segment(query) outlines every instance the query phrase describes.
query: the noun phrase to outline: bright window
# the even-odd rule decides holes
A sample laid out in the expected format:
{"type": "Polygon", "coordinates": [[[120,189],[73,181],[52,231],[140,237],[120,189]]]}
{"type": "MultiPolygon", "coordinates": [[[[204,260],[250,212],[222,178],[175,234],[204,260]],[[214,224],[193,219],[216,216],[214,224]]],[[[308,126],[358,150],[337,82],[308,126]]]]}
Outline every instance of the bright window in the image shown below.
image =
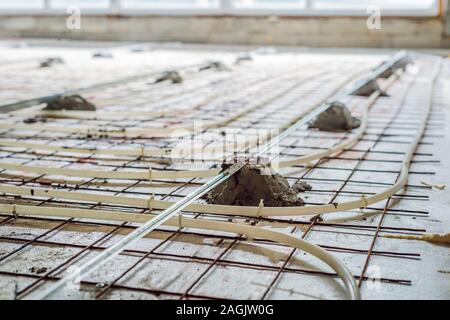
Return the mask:
{"type": "Polygon", "coordinates": [[[156,9],[184,9],[207,8],[220,8],[220,0],[127,0],[123,1],[120,2],[120,7],[126,9],[146,8],[149,9],[155,8],[156,9]]]}
{"type": "Polygon", "coordinates": [[[366,10],[370,6],[379,6],[382,14],[387,15],[410,16],[437,16],[440,0],[0,0],[0,13],[4,12],[21,14],[25,11],[52,13],[62,13],[69,7],[76,6],[83,10],[85,14],[102,12],[106,13],[115,12],[120,12],[124,14],[170,13],[177,14],[222,14],[237,15],[242,14],[249,15],[253,14],[258,15],[323,15],[327,16],[340,15],[358,15],[363,16],[367,14],[366,10]]]}
{"type": "Polygon", "coordinates": [[[328,0],[313,0],[313,9],[324,9],[328,10],[332,9],[343,10],[365,10],[369,6],[379,6],[381,10],[412,10],[410,9],[419,10],[424,10],[432,8],[435,2],[434,0],[348,0],[344,1],[328,0]]]}
{"type": "Polygon", "coordinates": [[[14,1],[0,1],[0,9],[13,10],[20,10],[39,9],[43,9],[44,7],[44,0],[16,0],[14,1]]]}
{"type": "Polygon", "coordinates": [[[243,8],[266,9],[302,9],[306,8],[307,0],[283,0],[279,1],[269,0],[235,0],[232,2],[234,8],[243,8]]]}
{"type": "Polygon", "coordinates": [[[110,1],[108,0],[54,0],[50,0],[50,9],[66,9],[66,8],[75,6],[81,9],[106,9],[110,8],[110,1]]]}

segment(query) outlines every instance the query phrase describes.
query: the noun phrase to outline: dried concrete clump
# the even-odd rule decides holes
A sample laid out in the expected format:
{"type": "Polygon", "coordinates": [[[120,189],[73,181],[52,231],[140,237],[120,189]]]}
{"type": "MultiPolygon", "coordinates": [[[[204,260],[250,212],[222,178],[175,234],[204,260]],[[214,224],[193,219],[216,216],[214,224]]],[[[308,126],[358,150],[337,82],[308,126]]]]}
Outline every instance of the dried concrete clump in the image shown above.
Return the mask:
{"type": "MultiPolygon", "coordinates": [[[[207,194],[206,201],[211,204],[227,205],[246,206],[259,206],[262,199],[264,207],[276,207],[303,206],[304,202],[297,195],[298,192],[291,188],[287,180],[268,165],[260,163],[249,162],[240,170],[231,177],[225,182],[216,187],[207,194]]],[[[230,167],[230,164],[222,164],[222,169],[225,170],[230,167]]]]}
{"type": "Polygon", "coordinates": [[[206,65],[199,68],[199,71],[209,70],[210,69],[214,69],[220,71],[230,71],[230,68],[226,65],[220,61],[212,61],[206,65]]]}
{"type": "Polygon", "coordinates": [[[390,77],[395,73],[396,69],[392,67],[388,68],[378,76],[381,78],[386,79],[390,77]]]}
{"type": "Polygon", "coordinates": [[[108,52],[100,51],[99,52],[95,52],[92,56],[94,58],[113,58],[113,57],[112,53],[108,52]]]}
{"type": "Polygon", "coordinates": [[[345,131],[349,131],[360,126],[360,120],[352,116],[350,112],[343,103],[335,101],[331,103],[330,107],[325,111],[320,114],[313,122],[309,124],[309,128],[316,128],[322,131],[339,132],[345,131]]]}
{"type": "Polygon", "coordinates": [[[47,119],[42,117],[34,117],[32,118],[28,118],[23,120],[23,122],[27,124],[31,124],[40,122],[43,123],[47,122],[47,119]]]}
{"type": "Polygon", "coordinates": [[[64,60],[63,59],[59,57],[54,57],[56,58],[49,58],[42,61],[41,60],[40,66],[41,68],[45,68],[53,66],[59,64],[64,64],[64,60]]]}
{"type": "Polygon", "coordinates": [[[411,58],[412,57],[407,56],[399,60],[395,63],[393,67],[397,69],[401,69],[406,70],[406,67],[413,62],[411,58]]]}
{"type": "Polygon", "coordinates": [[[41,274],[46,272],[47,270],[47,268],[45,267],[38,267],[32,266],[34,267],[29,268],[29,271],[36,274],[41,274]]]}
{"type": "Polygon", "coordinates": [[[406,57],[399,60],[390,67],[380,74],[379,77],[384,79],[388,78],[392,75],[399,69],[407,70],[406,69],[407,65],[411,63],[412,63],[412,59],[410,57],[406,57]]]}
{"type": "Polygon", "coordinates": [[[386,92],[382,91],[377,82],[375,79],[373,79],[365,83],[352,93],[352,95],[362,96],[366,96],[367,97],[374,93],[376,91],[380,91],[381,95],[382,96],[386,96],[386,92]]]}
{"type": "Polygon", "coordinates": [[[312,186],[307,183],[303,181],[299,181],[301,182],[298,182],[292,186],[292,189],[297,192],[303,192],[312,190],[312,186]]]}
{"type": "Polygon", "coordinates": [[[158,78],[156,79],[154,83],[158,83],[166,81],[170,81],[175,84],[178,84],[183,82],[183,79],[179,73],[180,72],[174,71],[167,71],[158,78]]]}
{"type": "Polygon", "coordinates": [[[49,111],[58,111],[62,110],[79,111],[95,111],[96,109],[95,105],[94,105],[79,95],[70,95],[66,96],[61,96],[47,103],[46,107],[42,110],[49,111]]]}
{"type": "Polygon", "coordinates": [[[241,63],[253,61],[253,59],[251,55],[247,53],[242,53],[244,54],[241,54],[236,57],[235,64],[236,65],[243,64],[241,63]]]}

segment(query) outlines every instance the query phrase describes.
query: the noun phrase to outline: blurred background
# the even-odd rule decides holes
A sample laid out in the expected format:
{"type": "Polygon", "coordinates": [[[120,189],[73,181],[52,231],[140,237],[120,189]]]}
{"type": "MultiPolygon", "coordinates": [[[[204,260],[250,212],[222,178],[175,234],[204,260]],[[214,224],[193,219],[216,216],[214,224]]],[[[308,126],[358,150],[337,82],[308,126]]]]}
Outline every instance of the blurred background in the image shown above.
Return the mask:
{"type": "Polygon", "coordinates": [[[48,38],[90,40],[127,41],[146,41],[254,45],[276,45],[318,47],[412,48],[448,48],[450,43],[450,24],[448,0],[348,0],[344,1],[330,0],[16,0],[12,1],[4,0],[0,2],[0,37],[4,39],[19,38],[48,38]]]}

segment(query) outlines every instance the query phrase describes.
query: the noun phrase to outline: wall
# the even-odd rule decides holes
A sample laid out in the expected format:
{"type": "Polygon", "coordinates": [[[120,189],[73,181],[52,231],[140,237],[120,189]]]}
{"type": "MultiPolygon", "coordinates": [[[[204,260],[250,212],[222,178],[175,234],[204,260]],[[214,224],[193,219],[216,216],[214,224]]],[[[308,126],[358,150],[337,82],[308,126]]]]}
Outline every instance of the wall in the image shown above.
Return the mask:
{"type": "Polygon", "coordinates": [[[447,1],[447,2],[445,18],[444,27],[445,28],[444,32],[443,47],[445,47],[449,48],[450,46],[450,0],[447,1]]]}
{"type": "Polygon", "coordinates": [[[437,18],[406,18],[382,17],[382,30],[369,30],[366,26],[366,18],[362,17],[247,17],[225,16],[173,16],[98,16],[86,15],[82,16],[81,30],[69,30],[66,26],[66,16],[42,16],[0,16],[0,37],[24,37],[86,39],[95,40],[178,41],[200,43],[275,45],[288,45],[322,47],[348,47],[437,48],[448,47],[450,31],[449,19],[437,18]]]}

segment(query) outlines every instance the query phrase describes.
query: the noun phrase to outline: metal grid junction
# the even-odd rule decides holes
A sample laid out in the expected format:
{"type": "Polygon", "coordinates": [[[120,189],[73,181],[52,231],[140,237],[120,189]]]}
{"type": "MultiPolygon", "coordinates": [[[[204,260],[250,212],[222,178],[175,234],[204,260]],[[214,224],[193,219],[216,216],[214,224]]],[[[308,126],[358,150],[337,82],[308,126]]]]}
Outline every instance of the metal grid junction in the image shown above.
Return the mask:
{"type": "MultiPolygon", "coordinates": [[[[199,71],[207,60],[220,58],[230,65],[235,53],[160,49],[138,54],[119,49],[125,61],[101,60],[100,67],[95,61],[83,60],[86,72],[70,72],[78,67],[69,57],[66,64],[48,69],[37,69],[35,61],[26,60],[0,66],[2,74],[0,98],[15,110],[1,115],[0,130],[0,185],[27,188],[23,193],[2,191],[0,205],[13,205],[12,211],[2,210],[0,225],[0,299],[27,299],[48,287],[137,228],[139,223],[52,215],[52,208],[79,208],[156,215],[161,209],[80,199],[67,199],[36,194],[33,188],[96,195],[122,196],[140,199],[178,201],[206,183],[210,178],[152,178],[152,171],[176,172],[215,169],[221,161],[217,155],[197,151],[174,158],[174,154],[148,155],[144,151],[180,146],[218,146],[239,136],[250,140],[269,129],[283,131],[305,112],[343,92],[346,86],[362,78],[388,57],[379,55],[316,55],[258,50],[252,54],[253,60],[234,65],[228,70],[210,69],[199,71]],[[88,89],[80,93],[97,106],[97,116],[91,117],[81,114],[44,114],[41,104],[22,109],[21,101],[79,88],[88,89]],[[149,173],[148,179],[102,178],[35,172],[32,167],[149,173]],[[170,68],[179,70],[185,79],[181,85],[164,82],[153,84],[159,73],[170,68]],[[46,215],[27,215],[15,210],[16,206],[43,207],[46,215]],[[140,148],[143,154],[125,155],[103,154],[89,150],[136,150],[140,148]],[[130,61],[125,80],[121,81],[125,62],[130,61]],[[69,150],[33,147],[34,145],[63,147],[69,150]],[[4,164],[23,165],[30,169],[8,167],[4,164]],[[167,134],[165,129],[171,129],[176,127],[178,134],[167,134]],[[147,69],[136,67],[145,60],[147,69]],[[105,86],[93,86],[105,82],[111,82],[105,86]],[[133,63],[126,55],[137,58],[133,63]]],[[[312,185],[312,190],[300,194],[307,206],[340,203],[374,195],[393,185],[399,177],[402,161],[424,118],[424,106],[432,99],[431,112],[426,121],[426,129],[411,161],[407,187],[387,199],[360,209],[322,215],[319,219],[308,216],[246,216],[183,211],[182,218],[218,221],[276,230],[318,245],[344,263],[354,277],[363,298],[421,297],[420,274],[426,249],[446,259],[446,247],[432,247],[427,243],[385,237],[389,235],[421,235],[427,232],[430,185],[426,184],[441,162],[433,155],[433,144],[443,137],[445,119],[442,112],[443,88],[439,80],[448,75],[448,64],[438,57],[416,54],[406,70],[393,79],[378,79],[382,88],[389,83],[386,96],[377,97],[369,111],[367,128],[356,144],[340,153],[279,170],[290,182],[305,181],[312,185]]],[[[346,297],[342,284],[334,271],[314,257],[287,245],[233,233],[176,226],[162,226],[127,248],[116,257],[81,280],[80,290],[70,287],[55,293],[57,298],[146,299],[341,299],[346,297]]],[[[305,125],[279,142],[276,151],[282,161],[328,149],[351,138],[354,133],[328,133],[310,129],[305,125]]],[[[354,115],[361,117],[366,97],[348,95],[344,99],[354,115]]],[[[224,153],[228,157],[252,151],[253,146],[245,145],[224,153]]],[[[438,297],[446,294],[444,277],[443,287],[433,287],[438,297]]]]}

